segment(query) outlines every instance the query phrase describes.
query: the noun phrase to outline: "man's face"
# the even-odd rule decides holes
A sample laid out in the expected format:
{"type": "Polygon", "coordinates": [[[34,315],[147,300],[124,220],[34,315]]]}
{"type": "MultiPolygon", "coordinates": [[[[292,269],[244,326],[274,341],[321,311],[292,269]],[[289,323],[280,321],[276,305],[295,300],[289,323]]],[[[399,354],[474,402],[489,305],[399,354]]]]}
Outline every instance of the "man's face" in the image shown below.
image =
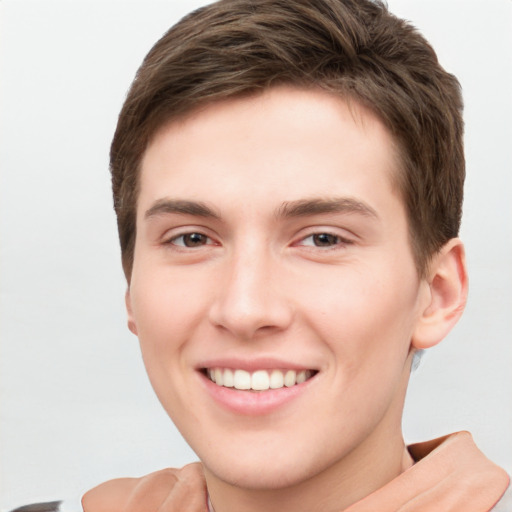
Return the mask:
{"type": "Polygon", "coordinates": [[[375,461],[379,447],[400,438],[400,416],[409,368],[409,347],[416,323],[428,301],[428,287],[418,278],[409,242],[405,208],[390,179],[398,166],[392,139],[380,121],[370,111],[323,92],[278,87],[257,96],[215,103],[161,129],[147,150],[142,164],[133,273],[127,299],[131,329],[138,334],[150,380],[163,406],[204,463],[207,473],[236,484],[254,488],[272,488],[300,482],[352,459],[375,461]]]}

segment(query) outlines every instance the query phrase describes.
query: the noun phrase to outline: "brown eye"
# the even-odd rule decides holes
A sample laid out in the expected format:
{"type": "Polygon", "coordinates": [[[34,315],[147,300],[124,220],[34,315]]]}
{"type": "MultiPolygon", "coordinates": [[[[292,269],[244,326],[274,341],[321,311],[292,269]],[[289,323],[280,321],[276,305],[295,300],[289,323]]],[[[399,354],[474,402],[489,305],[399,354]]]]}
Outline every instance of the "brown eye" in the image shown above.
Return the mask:
{"type": "Polygon", "coordinates": [[[305,237],[298,242],[297,245],[311,248],[315,248],[334,249],[340,248],[340,249],[352,244],[352,241],[339,235],[327,232],[317,232],[305,237]]]}
{"type": "Polygon", "coordinates": [[[312,235],[312,239],[313,245],[320,247],[326,247],[335,245],[340,243],[340,237],[329,233],[320,233],[312,235]]]}
{"type": "Polygon", "coordinates": [[[174,245],[190,248],[206,245],[212,241],[205,235],[201,233],[187,233],[172,239],[171,242],[174,245]]]}

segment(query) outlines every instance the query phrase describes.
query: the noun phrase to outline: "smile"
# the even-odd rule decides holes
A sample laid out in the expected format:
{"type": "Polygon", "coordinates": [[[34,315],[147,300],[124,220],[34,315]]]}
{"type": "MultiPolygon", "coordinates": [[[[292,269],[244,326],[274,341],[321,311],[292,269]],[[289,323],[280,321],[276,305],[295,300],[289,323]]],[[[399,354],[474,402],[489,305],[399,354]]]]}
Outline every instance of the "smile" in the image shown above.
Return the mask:
{"type": "Polygon", "coordinates": [[[257,391],[265,391],[271,389],[289,388],[302,383],[308,380],[316,374],[317,370],[302,370],[298,371],[290,369],[287,370],[275,369],[268,370],[264,369],[251,372],[241,369],[219,368],[208,368],[203,370],[207,377],[218,386],[240,390],[257,391]]]}

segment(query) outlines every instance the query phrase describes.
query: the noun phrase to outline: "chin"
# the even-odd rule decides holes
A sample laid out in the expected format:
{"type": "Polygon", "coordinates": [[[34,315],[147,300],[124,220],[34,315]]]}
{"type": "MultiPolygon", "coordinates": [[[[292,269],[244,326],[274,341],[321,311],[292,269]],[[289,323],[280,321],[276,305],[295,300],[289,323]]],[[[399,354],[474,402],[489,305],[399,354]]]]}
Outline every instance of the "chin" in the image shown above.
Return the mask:
{"type": "Polygon", "coordinates": [[[301,443],[295,446],[282,446],[280,450],[270,446],[263,448],[261,444],[253,445],[255,450],[243,450],[235,449],[226,456],[215,456],[199,454],[207,472],[226,483],[241,488],[253,490],[275,490],[293,487],[321,473],[337,463],[339,456],[343,457],[343,453],[333,453],[332,448],[326,453],[320,446],[316,450],[312,450],[312,446],[306,447],[301,443]]]}
{"type": "Polygon", "coordinates": [[[217,464],[215,463],[211,466],[205,466],[209,472],[222,481],[236,487],[252,490],[276,490],[295,486],[314,475],[306,468],[297,463],[293,468],[288,464],[284,466],[276,463],[269,459],[263,466],[251,464],[238,464],[228,467],[224,464],[217,464]]]}

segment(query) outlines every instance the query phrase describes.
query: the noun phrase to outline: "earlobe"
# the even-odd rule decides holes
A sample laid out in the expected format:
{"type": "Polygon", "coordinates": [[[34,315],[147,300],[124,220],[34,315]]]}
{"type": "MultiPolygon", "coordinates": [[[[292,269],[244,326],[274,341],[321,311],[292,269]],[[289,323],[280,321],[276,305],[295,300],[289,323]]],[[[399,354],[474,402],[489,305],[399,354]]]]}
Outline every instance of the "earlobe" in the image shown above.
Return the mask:
{"type": "Polygon", "coordinates": [[[129,329],[133,334],[138,335],[137,329],[132,310],[131,301],[130,288],[128,287],[125,293],[125,302],[127,313],[127,317],[128,321],[127,324],[129,329]]]}
{"type": "Polygon", "coordinates": [[[429,299],[418,320],[412,339],[412,346],[417,349],[426,349],[439,343],[450,331],[460,318],[466,303],[468,288],[468,283],[464,247],[460,239],[455,238],[448,241],[443,247],[433,258],[429,270],[428,280],[425,284],[429,289],[429,299]]]}

